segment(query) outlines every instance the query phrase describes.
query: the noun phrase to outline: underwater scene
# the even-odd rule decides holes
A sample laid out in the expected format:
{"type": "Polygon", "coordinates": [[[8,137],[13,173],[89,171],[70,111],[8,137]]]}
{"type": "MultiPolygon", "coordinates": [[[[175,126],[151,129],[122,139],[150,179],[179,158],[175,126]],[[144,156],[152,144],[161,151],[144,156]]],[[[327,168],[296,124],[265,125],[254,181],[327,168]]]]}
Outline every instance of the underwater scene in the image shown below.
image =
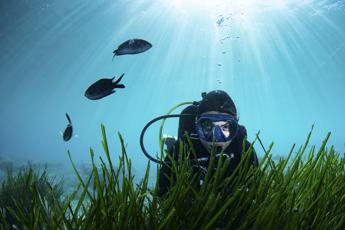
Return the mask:
{"type": "Polygon", "coordinates": [[[345,229],[345,121],[345,0],[72,0],[0,0],[0,181],[0,229],[300,229],[345,229]]]}

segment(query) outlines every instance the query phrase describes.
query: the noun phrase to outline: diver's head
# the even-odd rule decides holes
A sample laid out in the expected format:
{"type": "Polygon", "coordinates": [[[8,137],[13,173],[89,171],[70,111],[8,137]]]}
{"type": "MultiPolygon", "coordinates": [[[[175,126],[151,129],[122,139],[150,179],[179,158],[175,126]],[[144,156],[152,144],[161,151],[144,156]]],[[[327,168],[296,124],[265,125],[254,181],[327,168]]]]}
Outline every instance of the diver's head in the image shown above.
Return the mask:
{"type": "Polygon", "coordinates": [[[237,116],[237,112],[236,107],[233,101],[230,97],[225,91],[219,90],[215,90],[208,93],[202,93],[203,98],[199,104],[199,109],[198,107],[197,115],[199,116],[203,113],[211,111],[216,111],[216,112],[229,114],[235,117],[237,116]]]}
{"type": "Polygon", "coordinates": [[[201,142],[210,153],[214,145],[217,149],[217,151],[226,149],[230,144],[232,140],[236,137],[239,128],[237,116],[237,111],[234,103],[230,97],[226,92],[220,90],[216,90],[208,93],[202,93],[203,98],[199,105],[196,120],[196,131],[198,135],[201,142]]]}

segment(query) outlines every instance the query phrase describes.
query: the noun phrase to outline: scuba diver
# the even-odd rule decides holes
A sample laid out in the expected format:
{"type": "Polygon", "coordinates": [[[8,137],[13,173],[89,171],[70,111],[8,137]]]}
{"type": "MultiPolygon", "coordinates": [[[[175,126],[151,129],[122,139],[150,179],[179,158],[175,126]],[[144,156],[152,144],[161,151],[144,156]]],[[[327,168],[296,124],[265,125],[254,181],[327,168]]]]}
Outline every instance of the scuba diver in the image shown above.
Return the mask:
{"type": "Polygon", "coordinates": [[[226,173],[227,176],[231,174],[240,162],[244,146],[246,151],[252,148],[252,153],[250,156],[250,164],[257,168],[258,160],[254,149],[246,139],[247,135],[245,127],[238,124],[238,120],[236,107],[233,101],[225,91],[219,90],[215,90],[208,93],[202,93],[202,100],[186,107],[179,115],[167,115],[155,119],[144,128],[141,137],[141,146],[146,156],[157,163],[162,164],[159,172],[158,191],[158,195],[161,197],[166,194],[172,182],[171,178],[172,174],[171,169],[171,158],[178,162],[179,154],[179,149],[180,141],[187,143],[187,137],[191,141],[196,154],[193,157],[191,153],[189,158],[196,162],[197,168],[199,173],[206,175],[212,151],[217,158],[221,153],[224,159],[230,159],[229,167],[226,173]],[[179,124],[177,141],[171,143],[171,137],[169,140],[167,155],[162,162],[157,160],[148,155],[143,146],[143,134],[148,126],[159,119],[170,117],[180,117],[179,124]]]}

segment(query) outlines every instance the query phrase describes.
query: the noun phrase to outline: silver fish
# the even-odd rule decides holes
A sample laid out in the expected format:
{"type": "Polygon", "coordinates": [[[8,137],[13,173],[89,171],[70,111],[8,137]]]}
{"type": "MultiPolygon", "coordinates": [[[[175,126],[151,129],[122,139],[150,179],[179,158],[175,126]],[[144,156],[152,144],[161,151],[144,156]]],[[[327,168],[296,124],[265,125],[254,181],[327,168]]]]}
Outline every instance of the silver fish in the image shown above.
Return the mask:
{"type": "Polygon", "coordinates": [[[113,58],[116,56],[130,54],[136,54],[144,52],[151,48],[152,46],[150,43],[142,39],[131,39],[122,43],[117,49],[113,51],[114,55],[113,58]]]}

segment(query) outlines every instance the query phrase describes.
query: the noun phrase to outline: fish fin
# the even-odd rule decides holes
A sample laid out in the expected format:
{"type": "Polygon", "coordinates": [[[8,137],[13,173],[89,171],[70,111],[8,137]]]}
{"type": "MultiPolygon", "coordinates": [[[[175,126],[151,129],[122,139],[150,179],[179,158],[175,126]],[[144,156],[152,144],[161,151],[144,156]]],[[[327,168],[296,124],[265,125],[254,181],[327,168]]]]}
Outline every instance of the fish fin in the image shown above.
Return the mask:
{"type": "Polygon", "coordinates": [[[63,136],[63,132],[61,131],[59,131],[60,135],[63,136]]]}
{"type": "Polygon", "coordinates": [[[75,134],[74,137],[77,138],[80,136],[77,134],[75,134]]]}
{"type": "Polygon", "coordinates": [[[115,88],[125,88],[125,85],[121,84],[117,84],[116,86],[115,84],[115,88]]]}
{"type": "Polygon", "coordinates": [[[66,112],[66,116],[70,124],[72,124],[71,120],[68,114],[66,112]]]}
{"type": "Polygon", "coordinates": [[[116,56],[117,56],[114,50],[114,54],[112,60],[112,62],[115,57],[116,56]]]}
{"type": "Polygon", "coordinates": [[[116,57],[114,56],[119,56],[118,50],[119,52],[119,46],[118,48],[114,49],[113,54],[113,59],[112,60],[116,57]]]}
{"type": "Polygon", "coordinates": [[[113,84],[117,85],[121,80],[125,73],[124,73],[119,77],[120,78],[116,80],[113,84]]]}

